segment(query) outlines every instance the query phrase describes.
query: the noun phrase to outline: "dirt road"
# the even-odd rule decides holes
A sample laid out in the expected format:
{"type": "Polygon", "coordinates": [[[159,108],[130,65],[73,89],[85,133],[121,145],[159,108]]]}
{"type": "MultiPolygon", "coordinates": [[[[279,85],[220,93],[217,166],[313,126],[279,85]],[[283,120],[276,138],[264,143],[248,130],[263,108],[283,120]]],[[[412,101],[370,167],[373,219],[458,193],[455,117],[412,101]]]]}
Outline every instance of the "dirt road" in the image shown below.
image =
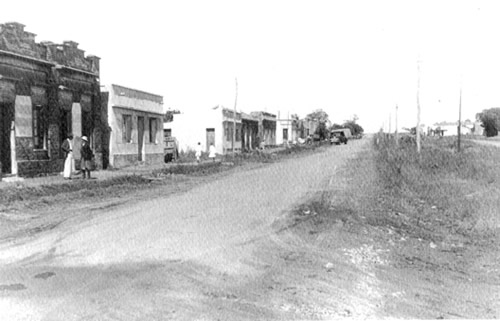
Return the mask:
{"type": "Polygon", "coordinates": [[[277,309],[261,298],[268,297],[270,288],[255,288],[243,294],[228,293],[223,289],[260,278],[265,269],[272,268],[272,259],[259,257],[264,245],[277,241],[276,232],[281,220],[285,220],[289,211],[331,185],[344,182],[336,182],[336,172],[362,149],[366,141],[355,141],[347,145],[329,147],[323,152],[229,175],[197,187],[185,193],[104,209],[90,221],[69,221],[22,244],[7,243],[0,245],[0,261],[2,265],[0,276],[0,312],[2,320],[102,320],[227,319],[289,318],[295,314],[285,308],[277,309]]]}

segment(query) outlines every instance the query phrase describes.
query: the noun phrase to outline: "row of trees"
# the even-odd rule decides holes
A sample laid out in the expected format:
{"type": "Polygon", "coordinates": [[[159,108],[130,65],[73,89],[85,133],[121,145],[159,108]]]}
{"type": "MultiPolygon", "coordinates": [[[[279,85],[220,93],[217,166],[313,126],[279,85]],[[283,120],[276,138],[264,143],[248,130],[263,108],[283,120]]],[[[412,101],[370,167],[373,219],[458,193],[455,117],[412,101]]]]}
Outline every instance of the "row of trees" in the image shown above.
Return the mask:
{"type": "Polygon", "coordinates": [[[321,109],[318,109],[307,115],[306,119],[316,120],[319,121],[319,125],[316,130],[315,134],[319,135],[320,139],[324,139],[328,137],[330,130],[344,128],[349,128],[353,136],[355,136],[363,134],[364,130],[357,122],[358,118],[359,119],[357,115],[353,115],[352,119],[344,121],[344,123],[340,124],[334,123],[330,125],[329,117],[327,113],[321,109]]]}
{"type": "Polygon", "coordinates": [[[492,108],[483,110],[481,113],[476,114],[476,119],[482,122],[482,127],[484,127],[485,135],[488,137],[497,136],[500,129],[500,108],[492,108]]]}

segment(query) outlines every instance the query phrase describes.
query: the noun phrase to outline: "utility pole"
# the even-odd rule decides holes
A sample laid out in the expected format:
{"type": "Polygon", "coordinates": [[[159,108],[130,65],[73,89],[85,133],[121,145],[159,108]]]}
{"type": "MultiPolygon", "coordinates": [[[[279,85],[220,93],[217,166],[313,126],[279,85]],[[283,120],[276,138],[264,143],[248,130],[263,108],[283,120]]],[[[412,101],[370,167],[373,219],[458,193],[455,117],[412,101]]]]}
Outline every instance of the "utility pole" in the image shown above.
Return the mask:
{"type": "Polygon", "coordinates": [[[418,75],[417,84],[417,116],[416,137],[417,151],[419,154],[421,150],[420,133],[420,114],[421,112],[420,103],[420,57],[419,55],[417,62],[417,71],[418,75]]]}
{"type": "Polygon", "coordinates": [[[400,144],[399,143],[398,132],[398,105],[396,105],[395,120],[395,133],[396,145],[400,144]]]}
{"type": "Polygon", "coordinates": [[[388,127],[389,127],[388,132],[390,135],[392,131],[391,128],[391,121],[392,115],[390,112],[389,117],[389,123],[388,127]]]}
{"type": "Polygon", "coordinates": [[[237,78],[235,78],[235,99],[233,117],[233,129],[232,142],[232,146],[233,158],[235,155],[235,149],[236,131],[236,111],[238,92],[238,85],[237,78]]]}
{"type": "Polygon", "coordinates": [[[457,147],[459,153],[461,149],[461,118],[462,100],[462,79],[460,82],[460,87],[459,106],[459,112],[458,131],[458,138],[457,147]]]}

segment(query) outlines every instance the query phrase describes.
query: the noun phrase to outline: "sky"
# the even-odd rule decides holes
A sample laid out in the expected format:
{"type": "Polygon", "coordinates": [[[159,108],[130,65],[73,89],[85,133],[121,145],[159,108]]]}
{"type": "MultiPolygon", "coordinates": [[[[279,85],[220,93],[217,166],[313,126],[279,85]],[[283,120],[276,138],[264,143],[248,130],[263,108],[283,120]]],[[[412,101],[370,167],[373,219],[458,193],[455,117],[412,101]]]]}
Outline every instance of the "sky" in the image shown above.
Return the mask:
{"type": "Polygon", "coordinates": [[[272,0],[232,1],[214,0],[152,1],[95,1],[75,2],[54,0],[38,1],[5,1],[0,12],[0,23],[16,21],[25,25],[25,30],[36,34],[37,43],[46,40],[58,43],[67,40],[74,40],[86,53],[101,57],[100,84],[117,84],[164,96],[164,108],[192,111],[222,105],[246,112],[263,110],[285,116],[297,113],[301,118],[318,108],[327,112],[332,123],[342,123],[356,115],[365,132],[375,132],[381,128],[395,130],[397,105],[398,127],[414,127],[417,122],[417,96],[421,107],[421,124],[430,125],[438,121],[458,121],[460,94],[462,88],[462,119],[474,119],[476,114],[484,109],[500,106],[500,1],[319,1],[272,0]]]}

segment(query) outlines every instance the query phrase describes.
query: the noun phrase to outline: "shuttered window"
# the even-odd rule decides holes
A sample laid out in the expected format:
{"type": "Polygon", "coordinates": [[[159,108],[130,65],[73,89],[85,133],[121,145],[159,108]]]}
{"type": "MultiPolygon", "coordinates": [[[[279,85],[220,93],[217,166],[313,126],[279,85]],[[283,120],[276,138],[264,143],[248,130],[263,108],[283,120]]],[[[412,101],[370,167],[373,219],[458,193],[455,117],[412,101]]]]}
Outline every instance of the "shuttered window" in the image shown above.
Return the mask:
{"type": "Polygon", "coordinates": [[[122,134],[122,138],[124,143],[132,143],[132,116],[130,115],[123,115],[122,134]]]}
{"type": "Polygon", "coordinates": [[[149,142],[155,144],[157,143],[156,136],[157,138],[158,119],[156,118],[149,118],[149,142]]]}

